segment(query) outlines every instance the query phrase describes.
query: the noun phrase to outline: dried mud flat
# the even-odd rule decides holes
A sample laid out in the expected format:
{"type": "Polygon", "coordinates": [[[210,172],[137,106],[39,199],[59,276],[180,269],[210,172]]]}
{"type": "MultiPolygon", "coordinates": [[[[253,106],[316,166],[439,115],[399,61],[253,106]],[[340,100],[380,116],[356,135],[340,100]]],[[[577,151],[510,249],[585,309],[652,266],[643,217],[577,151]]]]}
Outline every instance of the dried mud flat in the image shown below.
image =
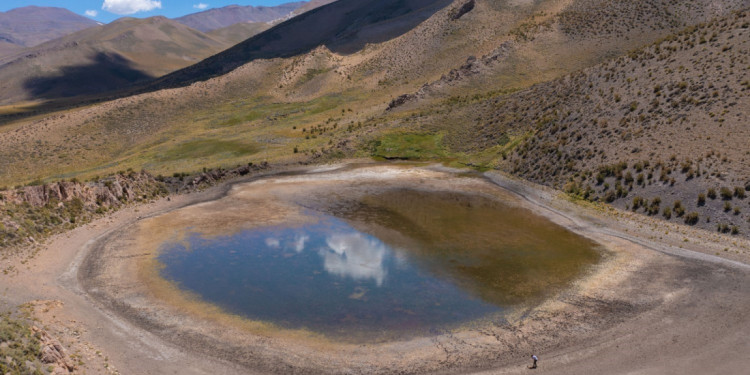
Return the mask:
{"type": "Polygon", "coordinates": [[[614,211],[606,213],[567,202],[552,192],[495,174],[486,174],[484,179],[464,177],[445,168],[372,165],[311,170],[292,176],[276,176],[260,181],[231,185],[127,210],[54,239],[40,255],[29,262],[13,277],[2,276],[6,301],[19,304],[32,300],[60,300],[63,305],[47,325],[65,325],[75,321],[82,339],[108,356],[109,367],[84,366],[87,373],[106,373],[118,369],[122,374],[174,373],[526,373],[531,352],[542,358],[537,372],[562,373],[740,373],[750,365],[750,269],[744,251],[731,260],[712,255],[715,248],[748,246],[731,240],[706,242],[704,232],[673,232],[656,239],[650,231],[663,231],[636,217],[626,218],[614,211]],[[230,219],[205,231],[225,232],[232,215],[233,200],[243,199],[256,204],[258,219],[268,213],[280,213],[279,220],[294,216],[295,206],[284,204],[283,199],[316,189],[329,192],[337,185],[376,186],[384,181],[426,189],[454,189],[496,196],[534,211],[606,248],[602,262],[570,287],[541,304],[520,308],[501,320],[480,322],[449,332],[404,341],[358,345],[333,342],[310,332],[273,330],[260,323],[230,317],[177,293],[147,270],[153,253],[142,250],[165,236],[158,229],[168,220],[181,220],[224,205],[230,219]],[[200,203],[220,199],[210,205],[200,203]],[[244,195],[250,185],[253,193],[244,195]]]}

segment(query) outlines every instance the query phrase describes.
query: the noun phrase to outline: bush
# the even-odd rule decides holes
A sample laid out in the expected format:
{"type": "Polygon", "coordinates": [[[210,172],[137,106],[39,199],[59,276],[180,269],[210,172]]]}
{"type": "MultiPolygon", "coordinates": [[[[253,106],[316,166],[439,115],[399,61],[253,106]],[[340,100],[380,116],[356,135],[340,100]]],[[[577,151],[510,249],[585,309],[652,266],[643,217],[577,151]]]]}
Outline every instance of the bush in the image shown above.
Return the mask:
{"type": "Polygon", "coordinates": [[[694,225],[698,223],[699,219],[699,214],[696,212],[691,212],[685,216],[684,222],[689,225],[694,225]]]}
{"type": "Polygon", "coordinates": [[[746,194],[744,188],[739,186],[734,188],[734,196],[740,199],[744,199],[746,196],[746,194]]]}
{"type": "Polygon", "coordinates": [[[662,214],[667,220],[671,219],[672,213],[672,211],[670,207],[665,207],[663,210],[662,214]]]}
{"type": "Polygon", "coordinates": [[[633,211],[637,211],[642,205],[645,205],[643,197],[637,196],[633,198],[632,203],[632,209],[633,211]]]}
{"type": "Polygon", "coordinates": [[[650,215],[654,215],[659,213],[660,206],[661,200],[659,197],[655,197],[651,202],[648,209],[648,214],[650,215]]]}
{"type": "Polygon", "coordinates": [[[613,191],[609,191],[605,194],[604,199],[604,201],[607,203],[611,203],[615,201],[617,197],[616,195],[613,191]]]}
{"type": "Polygon", "coordinates": [[[726,201],[723,206],[724,212],[729,212],[731,209],[732,208],[730,203],[727,201],[726,201]]]}
{"type": "Polygon", "coordinates": [[[707,192],[708,197],[711,199],[716,199],[717,195],[716,190],[712,188],[709,188],[707,192]]]}
{"type": "Polygon", "coordinates": [[[722,187],[720,190],[720,196],[721,196],[723,200],[731,200],[733,196],[733,191],[726,187],[722,187]]]}
{"type": "Polygon", "coordinates": [[[7,374],[42,374],[37,365],[26,366],[26,362],[35,363],[41,354],[40,342],[25,323],[10,317],[7,313],[0,316],[0,342],[9,345],[0,347],[0,354],[3,358],[0,361],[0,373],[7,374]]]}
{"type": "Polygon", "coordinates": [[[704,206],[706,202],[706,195],[702,193],[701,192],[698,196],[698,203],[697,201],[698,206],[704,206]]]}

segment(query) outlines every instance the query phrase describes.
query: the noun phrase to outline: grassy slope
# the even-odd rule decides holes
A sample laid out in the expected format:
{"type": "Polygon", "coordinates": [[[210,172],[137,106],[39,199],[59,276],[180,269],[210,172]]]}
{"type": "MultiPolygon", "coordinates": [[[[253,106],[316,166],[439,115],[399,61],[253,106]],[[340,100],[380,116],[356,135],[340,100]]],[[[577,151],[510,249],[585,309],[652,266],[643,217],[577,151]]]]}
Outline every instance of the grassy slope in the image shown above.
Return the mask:
{"type": "MultiPolygon", "coordinates": [[[[651,79],[641,78],[649,68],[638,64],[666,66],[665,61],[629,61],[627,56],[558,81],[514,93],[530,86],[603,61],[660,38],[696,19],[708,19],[715,14],[713,6],[705,1],[673,2],[652,0],[637,2],[577,0],[573,1],[542,1],[524,7],[479,0],[474,10],[453,21],[453,11],[464,2],[460,0],[398,38],[344,56],[322,48],[291,58],[253,61],[228,74],[184,88],[149,93],[57,114],[4,125],[0,134],[0,184],[13,185],[33,180],[102,175],[129,167],[167,174],[217,166],[230,166],[251,161],[306,162],[345,155],[440,159],[469,166],[506,168],[530,179],[563,188],[576,173],[594,178],[600,166],[622,159],[641,160],[651,156],[632,154],[632,147],[654,147],[644,143],[655,126],[631,131],[632,146],[611,135],[621,136],[620,119],[629,114],[630,97],[653,89],[651,79]],[[443,84],[421,100],[385,114],[385,105],[397,95],[417,91],[425,82],[439,82],[446,72],[461,65],[469,55],[484,56],[508,40],[515,46],[509,56],[482,66],[477,74],[443,84]],[[582,117],[598,115],[603,107],[612,133],[603,137],[589,129],[569,130],[588,124],[582,117]],[[609,86],[622,90],[619,105],[608,102],[609,86]],[[647,23],[643,20],[656,5],[668,6],[669,12],[655,12],[647,23]],[[545,136],[558,123],[556,134],[567,134],[563,141],[545,136]],[[590,137],[592,145],[570,142],[579,136],[590,137]],[[559,154],[545,145],[564,141],[559,154]],[[624,20],[618,28],[611,20],[624,20]],[[585,84],[574,82],[591,76],[585,84]],[[630,78],[628,71],[639,70],[630,78]]],[[[689,60],[657,73],[666,80],[674,80],[680,66],[689,66],[689,60]]],[[[725,0],[724,11],[747,4],[725,0]]],[[[671,137],[667,130],[653,134],[663,142],[671,137]]],[[[739,141],[722,135],[711,137],[716,142],[739,141]]],[[[738,96],[734,87],[716,101],[738,96]]],[[[651,104],[642,102],[634,113],[635,118],[651,104]]],[[[662,115],[653,114],[652,123],[669,121],[662,115]]],[[[727,159],[738,169],[741,159],[727,159]]],[[[723,126],[731,126],[725,112],[723,126]]]]}
{"type": "Polygon", "coordinates": [[[747,223],[750,211],[743,192],[750,189],[750,149],[750,131],[747,127],[750,110],[748,60],[750,45],[750,18],[745,11],[664,38],[654,45],[571,75],[512,94],[450,98],[429,109],[402,111],[403,120],[398,127],[409,126],[418,131],[446,133],[444,142],[454,155],[463,155],[465,162],[503,169],[530,180],[559,188],[589,199],[608,201],[620,207],[661,215],[675,221],[686,221],[692,212],[697,216],[696,225],[711,229],[731,230],[734,225],[741,232],[749,232],[747,223]],[[727,198],[711,198],[710,188],[720,194],[722,187],[732,191],[727,198]],[[708,198],[699,202],[700,193],[708,198]]]}

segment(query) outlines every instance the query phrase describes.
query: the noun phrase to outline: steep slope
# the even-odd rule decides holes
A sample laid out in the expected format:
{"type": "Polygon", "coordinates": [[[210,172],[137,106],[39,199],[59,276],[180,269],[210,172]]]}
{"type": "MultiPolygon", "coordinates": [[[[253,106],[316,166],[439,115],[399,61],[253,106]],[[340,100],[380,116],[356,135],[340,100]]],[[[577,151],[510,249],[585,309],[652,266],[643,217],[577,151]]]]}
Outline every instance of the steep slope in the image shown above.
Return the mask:
{"type": "Polygon", "coordinates": [[[0,41],[4,41],[24,47],[31,47],[50,40],[56,39],[80,30],[98,25],[98,22],[76,14],[62,8],[48,7],[27,6],[0,13],[0,41]]]}
{"type": "Polygon", "coordinates": [[[225,74],[256,59],[285,58],[309,52],[322,45],[335,52],[352,53],[362,48],[366,43],[379,43],[396,37],[412,28],[449,4],[451,0],[340,0],[333,3],[302,14],[202,62],[158,80],[150,89],[185,86],[195,82],[225,74]]]}
{"type": "Polygon", "coordinates": [[[478,57],[472,56],[463,63],[454,65],[452,70],[438,79],[423,86],[417,92],[405,94],[393,103],[393,107],[428,98],[436,98],[522,88],[524,80],[540,82],[555,78],[567,72],[579,70],[612,58],[698,23],[707,21],[750,5],[748,0],[697,1],[645,0],[636,1],[616,0],[577,0],[557,2],[546,8],[537,7],[532,15],[521,22],[516,23],[510,32],[508,40],[478,57]]]}
{"type": "Polygon", "coordinates": [[[468,155],[472,163],[503,169],[529,180],[555,187],[586,199],[604,201],[619,207],[710,229],[749,234],[750,209],[746,195],[750,195],[750,87],[750,14],[745,10],[707,23],[703,23],[661,40],[653,45],[580,72],[509,95],[499,94],[455,97],[432,107],[422,107],[406,125],[413,131],[443,134],[444,145],[453,153],[468,155]]]}
{"type": "Polygon", "coordinates": [[[242,22],[224,28],[212,30],[206,33],[208,35],[215,39],[223,41],[229,46],[234,45],[260,33],[270,28],[271,24],[264,22],[242,22]]]}
{"type": "Polygon", "coordinates": [[[195,29],[204,32],[227,27],[238,23],[255,22],[269,22],[287,17],[291,13],[307,3],[300,1],[298,2],[291,2],[269,7],[265,6],[246,6],[232,5],[220,8],[216,8],[183,16],[174,20],[195,29]]]}
{"type": "MultiPolygon", "coordinates": [[[[578,34],[562,30],[566,10],[597,12],[624,9],[623,20],[639,20],[645,5],[658,0],[643,0],[640,6],[622,6],[623,1],[553,0],[534,2],[506,2],[457,0],[436,11],[420,22],[400,23],[401,17],[385,19],[380,23],[355,22],[349,33],[319,33],[325,43],[286,57],[258,58],[268,47],[257,41],[285,26],[308,24],[290,20],[198,65],[176,73],[174,88],[149,92],[46,116],[33,117],[6,124],[0,131],[0,183],[101,175],[129,167],[167,174],[265,161],[306,163],[349,155],[446,160],[466,165],[501,168],[562,189],[568,182],[567,174],[556,181],[531,176],[537,171],[561,169],[554,176],[561,176],[567,161],[558,167],[557,153],[535,155],[544,165],[523,164],[514,157],[536,133],[536,124],[547,124],[548,109],[564,99],[572,102],[575,92],[559,91],[570,98],[558,98],[559,86],[532,85],[608,61],[666,36],[672,29],[632,28],[625,22],[615,33],[605,28],[598,34],[578,34]],[[384,112],[389,102],[400,94],[418,91],[427,82],[445,82],[439,92],[384,112]],[[355,36],[355,41],[374,40],[368,33],[382,30],[381,41],[369,43],[351,53],[337,47],[351,40],[330,35],[355,36]],[[214,79],[199,69],[204,63],[218,70],[214,79]],[[393,36],[393,22],[412,27],[393,36]],[[220,75],[222,57],[238,67],[227,66],[227,74],[220,75]],[[246,44],[255,45],[256,51],[242,49],[246,44]],[[240,57],[257,56],[246,63],[240,57]],[[532,91],[547,86],[550,91],[532,91]],[[465,82],[478,82],[474,88],[465,82]]],[[[741,1],[691,0],[672,4],[695,9],[679,16],[686,24],[694,17],[710,17],[713,7],[720,5],[724,15],[746,3],[741,1]]],[[[303,14],[308,17],[338,9],[343,0],[303,14]]],[[[618,149],[616,144],[608,146],[607,152],[618,149]]]]}
{"type": "Polygon", "coordinates": [[[228,41],[219,40],[163,17],[154,17],[147,19],[122,18],[112,23],[87,29],[24,51],[21,55],[8,56],[0,61],[0,103],[9,103],[25,100],[46,99],[96,93],[119,88],[165,74],[193,63],[222,50],[231,45],[228,41]]]}
{"type": "Polygon", "coordinates": [[[294,16],[298,15],[311,10],[331,3],[338,0],[309,0],[301,6],[293,11],[292,11],[291,15],[294,16]]]}
{"type": "Polygon", "coordinates": [[[25,47],[15,44],[1,40],[0,41],[0,58],[17,53],[25,48],[25,47]]]}

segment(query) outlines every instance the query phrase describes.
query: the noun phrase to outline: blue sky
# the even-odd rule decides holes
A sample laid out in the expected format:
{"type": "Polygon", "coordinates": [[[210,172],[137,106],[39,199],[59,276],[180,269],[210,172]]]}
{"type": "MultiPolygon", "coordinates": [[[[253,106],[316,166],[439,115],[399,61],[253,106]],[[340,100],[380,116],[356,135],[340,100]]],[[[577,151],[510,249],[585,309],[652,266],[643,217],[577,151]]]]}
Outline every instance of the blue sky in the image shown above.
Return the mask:
{"type": "Polygon", "coordinates": [[[0,5],[0,11],[6,11],[14,8],[32,5],[58,7],[65,8],[75,13],[80,14],[101,22],[107,23],[124,16],[135,17],[146,17],[161,15],[172,18],[207,9],[221,7],[233,4],[259,6],[257,5],[271,6],[297,0],[30,0],[1,0],[0,5]]]}

